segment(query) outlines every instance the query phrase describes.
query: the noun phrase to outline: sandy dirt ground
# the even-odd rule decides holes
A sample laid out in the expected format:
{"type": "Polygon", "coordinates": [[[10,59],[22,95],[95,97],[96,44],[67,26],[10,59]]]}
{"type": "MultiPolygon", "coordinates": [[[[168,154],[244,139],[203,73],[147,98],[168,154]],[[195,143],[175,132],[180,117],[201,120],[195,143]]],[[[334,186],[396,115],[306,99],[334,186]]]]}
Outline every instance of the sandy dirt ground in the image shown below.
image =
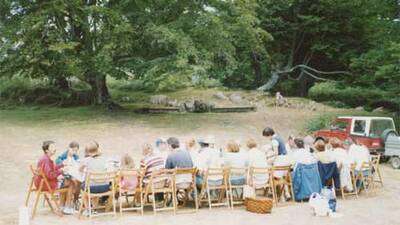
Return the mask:
{"type": "MultiPolygon", "coordinates": [[[[316,112],[285,109],[283,110],[271,110],[240,114],[189,114],[178,116],[158,115],[135,118],[92,118],[86,121],[66,121],[61,118],[46,121],[46,115],[39,121],[10,121],[2,118],[0,113],[0,180],[1,187],[0,198],[3,204],[0,208],[0,224],[17,224],[18,214],[18,207],[23,204],[26,194],[27,187],[31,177],[28,168],[29,164],[35,164],[42,153],[40,147],[43,140],[55,140],[60,153],[72,139],[83,144],[96,139],[100,144],[104,155],[115,156],[127,152],[133,155],[137,163],[141,154],[140,146],[145,143],[153,143],[157,137],[177,136],[182,140],[192,137],[202,137],[213,134],[220,145],[231,139],[243,141],[250,137],[256,138],[262,145],[265,141],[261,135],[262,129],[268,125],[273,127],[286,138],[290,134],[298,134],[306,120],[314,116],[316,112]]],[[[95,219],[91,221],[79,220],[73,216],[56,217],[45,208],[40,210],[32,224],[42,225],[61,224],[136,224],[144,225],[149,224],[254,224],[268,223],[273,224],[382,224],[395,225],[400,224],[400,170],[396,171],[387,166],[383,165],[383,175],[385,186],[369,196],[363,195],[358,199],[339,200],[339,211],[343,216],[339,218],[321,218],[313,217],[308,204],[304,203],[291,204],[275,208],[271,215],[259,215],[248,213],[242,207],[234,210],[222,209],[202,209],[196,214],[185,214],[173,216],[169,213],[163,213],[153,217],[151,210],[142,217],[135,213],[128,213],[122,217],[107,217],[95,219]]]]}

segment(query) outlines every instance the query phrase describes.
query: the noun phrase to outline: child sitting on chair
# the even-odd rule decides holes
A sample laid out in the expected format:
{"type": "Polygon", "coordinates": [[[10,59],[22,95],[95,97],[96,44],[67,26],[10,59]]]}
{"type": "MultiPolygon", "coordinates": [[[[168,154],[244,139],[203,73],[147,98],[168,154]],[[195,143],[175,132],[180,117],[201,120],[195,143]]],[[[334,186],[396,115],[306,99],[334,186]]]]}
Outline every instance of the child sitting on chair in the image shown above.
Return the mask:
{"type": "Polygon", "coordinates": [[[63,163],[63,162],[67,160],[67,163],[72,163],[73,161],[78,162],[79,160],[79,143],[75,141],[72,141],[69,145],[67,150],[57,157],[56,161],[55,161],[57,165],[59,165],[63,163]]]}
{"type": "MultiPolygon", "coordinates": [[[[138,179],[137,175],[133,175],[129,176],[125,176],[121,177],[121,189],[126,190],[133,190],[137,187],[138,183],[138,179]]],[[[122,171],[127,170],[127,171],[135,169],[135,166],[133,158],[128,154],[124,154],[121,159],[121,169],[122,171]]]]}

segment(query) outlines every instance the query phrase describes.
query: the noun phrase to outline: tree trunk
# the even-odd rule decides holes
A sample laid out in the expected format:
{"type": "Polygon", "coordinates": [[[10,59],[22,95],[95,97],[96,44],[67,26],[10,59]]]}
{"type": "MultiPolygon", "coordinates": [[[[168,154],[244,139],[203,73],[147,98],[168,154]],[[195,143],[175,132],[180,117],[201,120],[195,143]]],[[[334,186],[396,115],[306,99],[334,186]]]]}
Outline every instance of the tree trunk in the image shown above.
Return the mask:
{"type": "Polygon", "coordinates": [[[110,103],[111,98],[106,84],[106,76],[104,75],[96,74],[98,75],[92,74],[91,73],[89,77],[88,75],[87,81],[91,87],[92,93],[92,103],[98,105],[102,105],[110,103]]]}
{"type": "Polygon", "coordinates": [[[252,65],[254,71],[255,77],[255,86],[258,87],[261,85],[262,85],[262,74],[260,61],[260,57],[258,53],[254,51],[251,53],[252,65]]]}
{"type": "Polygon", "coordinates": [[[308,80],[308,76],[302,76],[299,81],[298,96],[303,97],[305,97],[307,92],[307,86],[308,80]]]}
{"type": "Polygon", "coordinates": [[[56,77],[54,81],[54,85],[58,88],[64,91],[70,90],[68,89],[70,88],[68,80],[64,77],[62,76],[58,76],[60,77],[56,77]]]}
{"type": "Polygon", "coordinates": [[[271,76],[267,83],[258,88],[257,90],[262,91],[269,91],[278,83],[280,76],[279,72],[277,71],[273,71],[272,73],[271,71],[271,76]]]}

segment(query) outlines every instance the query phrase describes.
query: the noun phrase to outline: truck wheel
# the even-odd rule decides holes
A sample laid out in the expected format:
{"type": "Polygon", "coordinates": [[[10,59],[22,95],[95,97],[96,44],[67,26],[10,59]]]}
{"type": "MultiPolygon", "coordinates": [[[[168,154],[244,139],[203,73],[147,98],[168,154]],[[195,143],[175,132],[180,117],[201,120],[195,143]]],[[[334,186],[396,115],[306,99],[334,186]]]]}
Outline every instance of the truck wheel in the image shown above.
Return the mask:
{"type": "Polygon", "coordinates": [[[391,159],[391,164],[394,169],[399,169],[400,167],[400,159],[399,157],[393,156],[391,159]]]}
{"type": "Polygon", "coordinates": [[[387,129],[388,130],[384,130],[381,137],[384,144],[385,143],[386,143],[388,137],[391,136],[398,136],[397,132],[395,130],[387,129]]]}

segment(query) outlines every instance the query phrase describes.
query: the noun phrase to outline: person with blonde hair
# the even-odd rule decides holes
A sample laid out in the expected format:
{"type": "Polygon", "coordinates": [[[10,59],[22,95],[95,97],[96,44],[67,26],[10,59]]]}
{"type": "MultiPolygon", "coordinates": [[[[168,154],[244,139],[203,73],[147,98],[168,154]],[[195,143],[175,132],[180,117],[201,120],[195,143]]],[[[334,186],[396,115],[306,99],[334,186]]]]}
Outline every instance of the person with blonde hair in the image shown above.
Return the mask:
{"type": "MultiPolygon", "coordinates": [[[[84,162],[81,166],[80,170],[86,175],[90,173],[103,173],[107,172],[107,163],[106,158],[102,156],[102,152],[100,150],[99,145],[96,141],[92,141],[86,145],[85,149],[85,153],[87,156],[84,161],[84,162]]],[[[106,192],[110,190],[110,183],[106,182],[98,182],[94,183],[91,183],[89,188],[91,193],[95,194],[102,193],[106,192]]],[[[83,204],[87,206],[89,202],[87,198],[83,198],[83,204]]],[[[100,199],[96,198],[92,202],[93,205],[97,205],[99,200],[100,199]]],[[[82,213],[85,215],[89,215],[88,208],[82,213]]],[[[84,190],[87,184],[83,181],[82,187],[84,190]]]]}
{"type": "MultiPolygon", "coordinates": [[[[133,190],[137,187],[138,183],[138,176],[134,175],[127,177],[121,177],[121,188],[125,190],[133,190]]],[[[121,164],[120,168],[123,172],[125,170],[127,171],[135,169],[135,164],[133,158],[127,153],[121,157],[121,164]]]]}
{"type": "Polygon", "coordinates": [[[165,168],[165,162],[163,158],[158,154],[155,154],[152,146],[148,144],[144,144],[142,148],[143,160],[142,158],[140,166],[144,171],[144,175],[143,182],[144,184],[148,184],[150,182],[150,178],[153,172],[165,168]]]}
{"type": "Polygon", "coordinates": [[[246,145],[248,149],[247,153],[248,165],[250,167],[267,167],[268,165],[265,155],[266,154],[257,148],[258,146],[257,142],[252,138],[251,138],[247,140],[246,145]]]}
{"type": "Polygon", "coordinates": [[[193,167],[198,167],[199,165],[199,153],[197,148],[196,141],[194,138],[190,138],[192,139],[187,140],[185,144],[186,151],[188,151],[192,159],[193,165],[193,167]]]}
{"type": "MultiPolygon", "coordinates": [[[[224,159],[224,163],[225,167],[238,168],[246,168],[248,164],[247,155],[243,154],[244,153],[240,151],[240,145],[234,141],[232,140],[227,143],[223,159],[224,159]]],[[[245,183],[245,177],[242,175],[232,175],[230,178],[232,185],[241,185],[245,183]]]]}
{"type": "MultiPolygon", "coordinates": [[[[246,145],[248,149],[247,153],[248,165],[248,169],[255,168],[266,168],[268,167],[268,163],[264,152],[263,152],[257,148],[258,146],[257,142],[253,138],[249,138],[246,142],[246,145]]],[[[251,184],[254,188],[258,189],[258,188],[262,187],[269,182],[269,174],[265,173],[267,174],[255,174],[252,178],[253,183],[251,184]]]]}

